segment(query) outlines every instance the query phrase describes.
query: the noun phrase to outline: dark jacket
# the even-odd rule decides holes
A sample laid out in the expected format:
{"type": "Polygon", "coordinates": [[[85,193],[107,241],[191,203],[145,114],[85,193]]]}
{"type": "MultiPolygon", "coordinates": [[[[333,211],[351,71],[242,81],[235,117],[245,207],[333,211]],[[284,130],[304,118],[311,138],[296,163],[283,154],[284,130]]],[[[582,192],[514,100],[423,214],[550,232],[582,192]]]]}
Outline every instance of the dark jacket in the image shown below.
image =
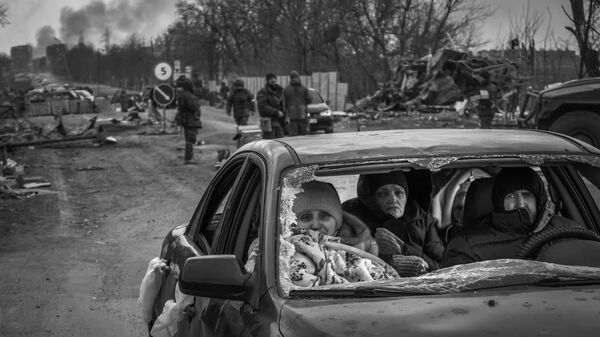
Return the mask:
{"type": "Polygon", "coordinates": [[[495,113],[493,107],[495,104],[497,93],[497,89],[496,85],[491,82],[486,82],[481,91],[486,91],[488,96],[487,98],[483,98],[479,100],[477,110],[479,116],[494,116],[495,113]]]}
{"type": "Polygon", "coordinates": [[[311,96],[308,89],[301,84],[300,81],[293,80],[283,91],[284,111],[290,120],[301,120],[307,118],[307,105],[311,103],[311,96]]]}
{"type": "Polygon", "coordinates": [[[343,209],[348,212],[356,216],[366,223],[372,233],[375,233],[377,228],[386,228],[407,244],[407,249],[404,255],[411,255],[423,258],[429,264],[429,270],[435,270],[439,268],[444,250],[444,245],[437,231],[435,220],[419,207],[417,203],[409,200],[407,203],[404,215],[398,219],[380,212],[377,213],[367,206],[356,197],[343,203],[343,209]]]}
{"type": "Polygon", "coordinates": [[[198,127],[198,122],[200,119],[200,114],[201,114],[197,99],[192,92],[185,90],[179,94],[178,99],[178,112],[179,124],[184,127],[198,127]]]}
{"type": "Polygon", "coordinates": [[[251,111],[254,111],[253,102],[253,95],[246,88],[234,86],[232,91],[227,99],[226,112],[229,114],[233,110],[234,117],[249,117],[251,111]]]}
{"type": "Polygon", "coordinates": [[[281,127],[281,119],[278,114],[278,111],[283,111],[282,98],[283,88],[277,84],[273,87],[268,84],[266,84],[264,88],[260,89],[257,94],[257,101],[258,111],[261,117],[271,119],[271,123],[273,127],[281,127]]]}
{"type": "MultiPolygon", "coordinates": [[[[487,260],[510,258],[516,258],[517,253],[530,237],[532,231],[535,226],[529,219],[527,212],[518,209],[510,212],[494,212],[482,219],[482,221],[474,226],[457,233],[457,234],[448,244],[442,260],[442,266],[446,267],[455,265],[487,260]]],[[[554,216],[544,230],[550,229],[556,226],[566,225],[573,226],[580,226],[572,220],[558,216],[554,216]]]]}

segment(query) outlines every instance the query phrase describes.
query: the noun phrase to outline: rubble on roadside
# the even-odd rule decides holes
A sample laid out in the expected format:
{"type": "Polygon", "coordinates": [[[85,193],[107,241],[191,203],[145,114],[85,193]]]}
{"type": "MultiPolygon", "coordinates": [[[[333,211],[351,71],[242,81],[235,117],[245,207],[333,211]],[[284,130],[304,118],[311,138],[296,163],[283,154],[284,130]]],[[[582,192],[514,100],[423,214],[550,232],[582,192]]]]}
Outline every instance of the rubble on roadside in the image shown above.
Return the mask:
{"type": "Polygon", "coordinates": [[[14,161],[9,158],[3,158],[0,162],[0,199],[12,199],[27,198],[43,192],[40,188],[52,186],[51,184],[46,178],[38,176],[26,176],[23,166],[14,161]]]}
{"type": "Polygon", "coordinates": [[[458,116],[468,118],[473,107],[472,97],[476,97],[481,89],[483,80],[481,75],[484,71],[490,74],[490,79],[498,88],[499,95],[498,102],[498,112],[514,111],[518,103],[519,87],[522,81],[518,73],[517,65],[505,58],[493,58],[485,54],[476,54],[450,49],[441,49],[433,55],[429,55],[416,60],[403,60],[398,67],[395,75],[395,79],[387,83],[381,83],[378,90],[374,94],[357,101],[356,107],[351,107],[347,112],[356,114],[356,110],[365,117],[371,117],[376,119],[391,115],[398,117],[407,112],[416,111],[423,113],[439,113],[445,111],[458,111],[458,116]]]}

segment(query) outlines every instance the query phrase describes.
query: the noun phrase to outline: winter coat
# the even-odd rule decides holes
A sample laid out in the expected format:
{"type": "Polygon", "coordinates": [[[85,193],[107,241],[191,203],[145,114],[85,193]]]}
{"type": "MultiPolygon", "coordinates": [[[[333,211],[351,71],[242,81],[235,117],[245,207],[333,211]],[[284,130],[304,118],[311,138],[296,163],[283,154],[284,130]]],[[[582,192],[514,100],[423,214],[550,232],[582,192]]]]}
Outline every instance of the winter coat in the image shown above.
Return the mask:
{"type": "Polygon", "coordinates": [[[497,88],[495,84],[488,82],[482,89],[481,91],[487,92],[487,98],[482,98],[479,100],[477,108],[478,116],[494,116],[495,113],[493,107],[495,103],[497,94],[497,88]]]}
{"type": "Polygon", "coordinates": [[[242,87],[238,87],[234,86],[233,90],[227,99],[226,111],[229,115],[233,111],[234,117],[249,117],[251,112],[254,111],[253,100],[253,95],[246,88],[242,87]]]}
{"type": "Polygon", "coordinates": [[[437,231],[436,225],[436,221],[413,201],[407,201],[405,212],[402,217],[396,219],[389,215],[385,215],[381,212],[377,213],[372,210],[363,203],[358,197],[347,201],[343,203],[343,209],[348,212],[356,216],[366,223],[372,233],[375,233],[377,228],[384,228],[390,231],[399,238],[406,244],[406,250],[403,255],[409,255],[421,257],[426,261],[429,266],[429,271],[439,269],[444,249],[444,245],[437,231]]]}
{"type": "Polygon", "coordinates": [[[200,119],[200,114],[201,114],[197,99],[194,94],[188,91],[183,91],[178,98],[178,114],[179,124],[184,127],[198,127],[198,122],[200,119]]]}
{"type": "MultiPolygon", "coordinates": [[[[517,253],[529,238],[535,226],[529,219],[528,213],[520,209],[507,212],[493,212],[484,218],[474,226],[457,233],[448,244],[442,260],[442,267],[488,260],[508,258],[516,258],[517,253]]],[[[573,226],[581,226],[572,220],[559,216],[554,216],[544,230],[564,225],[573,226]]]]}
{"type": "Polygon", "coordinates": [[[307,105],[311,103],[311,96],[308,89],[302,85],[299,81],[294,80],[283,90],[283,94],[284,108],[286,115],[290,120],[302,120],[307,118],[308,109],[307,105]]]}
{"type": "Polygon", "coordinates": [[[281,122],[280,124],[282,118],[278,115],[278,111],[283,111],[282,98],[283,88],[277,84],[273,86],[266,84],[264,88],[260,89],[257,94],[257,101],[258,111],[261,117],[266,118],[270,118],[272,127],[282,127],[281,122]]]}

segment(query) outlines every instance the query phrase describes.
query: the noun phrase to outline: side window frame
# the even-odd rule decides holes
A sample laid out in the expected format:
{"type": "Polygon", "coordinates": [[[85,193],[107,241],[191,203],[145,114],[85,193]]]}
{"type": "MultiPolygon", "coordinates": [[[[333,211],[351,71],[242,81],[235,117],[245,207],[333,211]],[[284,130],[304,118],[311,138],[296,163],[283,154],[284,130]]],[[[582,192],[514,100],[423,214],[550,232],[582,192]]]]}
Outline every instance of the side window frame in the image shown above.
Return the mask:
{"type": "Polygon", "coordinates": [[[230,197],[227,195],[232,191],[234,191],[239,183],[240,176],[245,166],[247,156],[238,156],[227,163],[225,167],[214,178],[206,189],[202,198],[193,215],[189,225],[187,235],[191,237],[191,241],[206,254],[212,254],[214,247],[214,243],[217,242],[223,227],[223,217],[220,218],[218,226],[214,232],[211,242],[209,242],[203,233],[213,220],[215,213],[224,201],[225,205],[222,215],[227,212],[230,197]],[[206,218],[210,215],[210,219],[206,218]],[[226,185],[225,189],[223,184],[226,185]]]}

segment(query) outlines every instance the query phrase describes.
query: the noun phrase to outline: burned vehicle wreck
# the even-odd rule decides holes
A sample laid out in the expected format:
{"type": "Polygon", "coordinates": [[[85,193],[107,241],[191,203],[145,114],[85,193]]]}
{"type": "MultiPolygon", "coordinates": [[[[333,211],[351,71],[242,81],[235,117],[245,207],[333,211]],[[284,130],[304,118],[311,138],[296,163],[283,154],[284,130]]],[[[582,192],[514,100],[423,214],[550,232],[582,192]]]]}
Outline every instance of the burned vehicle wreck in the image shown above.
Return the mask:
{"type": "MultiPolygon", "coordinates": [[[[581,141],[538,130],[479,130],[423,129],[331,134],[320,137],[325,141],[315,148],[313,136],[256,141],[240,148],[223,164],[204,194],[189,223],[174,228],[164,239],[155,274],[156,291],[145,291],[141,302],[149,303],[147,320],[151,336],[169,331],[180,336],[312,336],[317,335],[340,336],[353,334],[366,336],[425,335],[456,336],[490,334],[505,336],[544,334],[551,336],[595,334],[600,328],[596,308],[600,293],[600,213],[596,198],[600,191],[600,151],[581,141]],[[534,226],[523,236],[522,247],[507,256],[447,266],[432,256],[426,268],[408,277],[382,256],[383,246],[367,248],[345,240],[342,231],[328,231],[302,225],[307,222],[298,205],[303,201],[308,209],[326,209],[332,216],[326,219],[334,224],[347,221],[344,205],[361,199],[361,176],[402,172],[407,214],[411,208],[422,210],[443,246],[447,246],[493,211],[489,183],[505,169],[526,168],[539,177],[545,191],[540,214],[534,226]],[[323,190],[311,198],[303,197],[315,185],[332,187],[334,198],[325,197],[323,190]],[[574,223],[552,231],[555,216],[565,218],[574,223]]],[[[378,243],[377,231],[369,231],[378,243]]]]}

